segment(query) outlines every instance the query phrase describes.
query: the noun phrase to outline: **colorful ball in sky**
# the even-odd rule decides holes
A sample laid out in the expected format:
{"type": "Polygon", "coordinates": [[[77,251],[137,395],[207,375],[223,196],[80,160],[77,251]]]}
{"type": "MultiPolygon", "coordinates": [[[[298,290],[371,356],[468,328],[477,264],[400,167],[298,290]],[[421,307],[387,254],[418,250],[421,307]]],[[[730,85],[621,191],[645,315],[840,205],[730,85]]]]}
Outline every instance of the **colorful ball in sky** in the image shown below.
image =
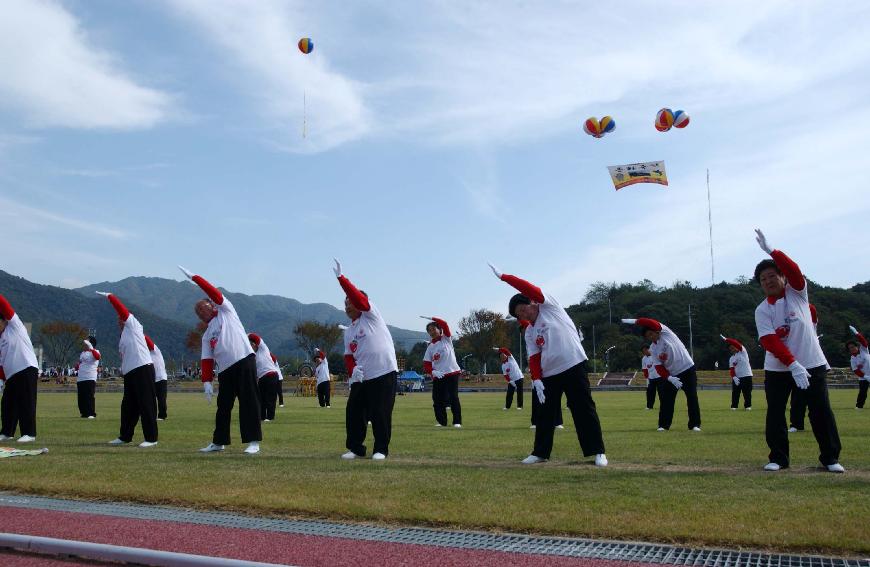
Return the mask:
{"type": "Polygon", "coordinates": [[[611,116],[605,116],[599,120],[600,130],[602,135],[613,132],[615,128],[615,122],[611,116]]]}
{"type": "Polygon", "coordinates": [[[690,119],[689,115],[682,110],[677,110],[674,114],[673,126],[677,128],[682,128],[686,127],[689,123],[690,119]]]}
{"type": "Polygon", "coordinates": [[[299,50],[304,54],[308,54],[312,51],[314,46],[313,41],[309,38],[303,38],[299,40],[298,45],[299,50]]]}
{"type": "Polygon", "coordinates": [[[674,115],[671,109],[667,108],[663,108],[658,111],[656,118],[656,126],[657,130],[664,132],[669,130],[674,123],[674,115]]]}
{"type": "Polygon", "coordinates": [[[586,133],[597,138],[601,138],[603,135],[601,125],[596,117],[589,117],[584,123],[583,128],[586,133]]]}

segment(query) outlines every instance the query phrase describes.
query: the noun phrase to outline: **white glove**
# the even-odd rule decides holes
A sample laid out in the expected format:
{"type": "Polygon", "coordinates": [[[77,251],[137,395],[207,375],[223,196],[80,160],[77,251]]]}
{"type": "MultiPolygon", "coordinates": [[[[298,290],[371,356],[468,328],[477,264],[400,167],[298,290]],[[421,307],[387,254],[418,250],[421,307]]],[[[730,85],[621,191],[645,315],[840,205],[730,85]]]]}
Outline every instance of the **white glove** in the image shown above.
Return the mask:
{"type": "Polygon", "coordinates": [[[210,405],[213,395],[213,386],[211,381],[203,382],[204,386],[204,394],[207,401],[210,405]]]}
{"type": "Polygon", "coordinates": [[[5,380],[0,380],[0,393],[1,395],[5,386],[5,380]]]}
{"type": "Polygon", "coordinates": [[[348,329],[348,326],[342,324],[338,324],[337,327],[341,330],[343,331],[348,329]]]}
{"type": "Polygon", "coordinates": [[[336,277],[338,278],[342,276],[342,268],[340,263],[335,257],[334,259],[335,263],[335,267],[333,269],[334,272],[336,277]]]}
{"type": "Polygon", "coordinates": [[[859,333],[857,329],[854,326],[850,325],[849,328],[850,332],[854,335],[858,335],[859,333]]]}
{"type": "Polygon", "coordinates": [[[635,324],[637,321],[637,319],[625,319],[627,318],[621,319],[621,321],[623,324],[635,324]]]}
{"type": "Polygon", "coordinates": [[[184,273],[187,278],[191,279],[193,278],[195,274],[194,274],[182,266],[178,264],[178,268],[184,273]]]}
{"type": "Polygon", "coordinates": [[[503,273],[496,268],[492,263],[488,262],[487,262],[489,266],[495,275],[498,279],[502,279],[503,273]]]}
{"type": "Polygon", "coordinates": [[[94,349],[93,348],[90,342],[86,339],[84,341],[83,339],[83,344],[90,350],[94,349]]]}
{"type": "Polygon", "coordinates": [[[795,360],[788,367],[798,388],[804,390],[809,387],[809,375],[805,367],[795,360]]]}
{"type": "Polygon", "coordinates": [[[434,370],[433,370],[432,374],[433,378],[438,379],[443,378],[444,374],[442,371],[434,370]]]}
{"type": "Polygon", "coordinates": [[[536,394],[541,405],[545,403],[544,385],[542,381],[539,379],[532,381],[532,387],[536,394]]]}
{"type": "Polygon", "coordinates": [[[435,320],[431,317],[427,316],[422,316],[422,315],[419,317],[425,320],[433,321],[435,320]]]}
{"type": "Polygon", "coordinates": [[[353,370],[350,378],[348,384],[358,383],[363,381],[364,377],[364,372],[362,366],[356,365],[353,370]]]}
{"type": "Polygon", "coordinates": [[[756,235],[756,240],[761,249],[769,255],[773,250],[768,243],[763,233],[760,229],[755,229],[756,235]]]}
{"type": "Polygon", "coordinates": [[[112,293],[100,291],[96,291],[97,294],[105,297],[109,297],[111,294],[112,293]]]}
{"type": "Polygon", "coordinates": [[[666,379],[675,386],[678,390],[682,388],[683,384],[681,380],[679,380],[679,378],[675,376],[670,376],[666,379]]]}
{"type": "Polygon", "coordinates": [[[732,379],[735,385],[738,386],[740,385],[740,379],[736,376],[732,379]]]}
{"type": "Polygon", "coordinates": [[[727,340],[725,336],[721,334],[719,335],[722,340],[725,341],[727,340]]]}

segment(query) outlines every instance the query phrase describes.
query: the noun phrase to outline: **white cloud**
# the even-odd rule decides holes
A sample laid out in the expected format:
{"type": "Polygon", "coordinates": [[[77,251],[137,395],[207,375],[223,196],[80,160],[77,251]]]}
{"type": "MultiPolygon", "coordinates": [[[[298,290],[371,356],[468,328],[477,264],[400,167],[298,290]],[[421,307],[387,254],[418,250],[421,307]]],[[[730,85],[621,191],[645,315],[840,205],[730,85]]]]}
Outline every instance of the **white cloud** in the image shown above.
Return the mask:
{"type": "Polygon", "coordinates": [[[37,127],[99,128],[120,129],[147,128],[167,119],[172,109],[172,99],[167,93],[139,85],[123,71],[120,61],[107,51],[92,44],[77,19],[60,4],[49,0],[7,0],[0,4],[0,94],[0,104],[20,112],[29,125],[37,127]]]}
{"type": "MultiPolygon", "coordinates": [[[[125,239],[130,235],[125,231],[112,226],[103,226],[89,220],[82,220],[65,216],[52,211],[33,207],[0,197],[0,218],[4,219],[2,225],[9,234],[17,234],[23,232],[41,232],[50,227],[71,229],[114,239],[125,239]]],[[[68,239],[70,234],[64,233],[68,239]]]]}

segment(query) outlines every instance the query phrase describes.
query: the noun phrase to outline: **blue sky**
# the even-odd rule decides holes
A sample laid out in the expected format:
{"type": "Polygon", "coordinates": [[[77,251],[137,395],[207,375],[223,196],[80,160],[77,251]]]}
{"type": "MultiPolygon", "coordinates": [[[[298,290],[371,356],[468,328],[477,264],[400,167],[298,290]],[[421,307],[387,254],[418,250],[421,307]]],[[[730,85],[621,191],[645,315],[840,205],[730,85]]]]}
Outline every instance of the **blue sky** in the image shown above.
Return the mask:
{"type": "Polygon", "coordinates": [[[250,294],[270,293],[340,306],[343,298],[330,270],[333,255],[341,259],[347,275],[370,293],[391,324],[417,328],[420,314],[444,316],[453,322],[477,306],[504,310],[511,290],[491,276],[486,261],[541,285],[567,305],[580,300],[594,280],[710,283],[705,171],[711,172],[717,282],[749,274],[761,256],[751,230],[758,225],[817,282],[845,287],[870,279],[865,253],[870,211],[866,182],[870,141],[870,46],[858,22],[870,21],[870,6],[861,2],[619,2],[601,6],[585,2],[314,2],[169,0],[149,2],[8,0],[0,4],[0,214],[6,242],[0,268],[38,282],[71,287],[135,275],[181,278],[175,266],[180,263],[229,289],[250,294]],[[670,187],[636,186],[614,192],[605,166],[662,159],[666,160],[670,187]],[[655,112],[662,107],[684,108],[692,118],[689,128],[659,134],[653,127],[655,112]],[[609,114],[617,120],[616,132],[601,140],[582,132],[584,118],[609,114]],[[316,50],[306,57],[295,46],[302,36],[312,37],[316,50]],[[308,136],[302,136],[304,95],[308,136]]]}

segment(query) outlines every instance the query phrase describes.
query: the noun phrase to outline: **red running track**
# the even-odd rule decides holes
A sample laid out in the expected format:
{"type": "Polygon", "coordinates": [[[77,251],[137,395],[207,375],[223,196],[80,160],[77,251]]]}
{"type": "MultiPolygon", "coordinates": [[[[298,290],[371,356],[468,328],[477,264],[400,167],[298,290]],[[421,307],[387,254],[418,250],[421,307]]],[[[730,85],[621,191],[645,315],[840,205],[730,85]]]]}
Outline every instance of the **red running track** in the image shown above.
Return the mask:
{"type": "MultiPolygon", "coordinates": [[[[335,567],[356,567],[360,565],[431,567],[475,566],[521,567],[646,567],[648,563],[585,559],[554,556],[477,550],[304,535],[166,521],[129,519],[112,516],[0,506],[0,518],[4,519],[0,530],[11,533],[176,552],[308,567],[324,566],[335,567]]],[[[52,565],[60,563],[17,563],[17,565],[52,565]]]]}

